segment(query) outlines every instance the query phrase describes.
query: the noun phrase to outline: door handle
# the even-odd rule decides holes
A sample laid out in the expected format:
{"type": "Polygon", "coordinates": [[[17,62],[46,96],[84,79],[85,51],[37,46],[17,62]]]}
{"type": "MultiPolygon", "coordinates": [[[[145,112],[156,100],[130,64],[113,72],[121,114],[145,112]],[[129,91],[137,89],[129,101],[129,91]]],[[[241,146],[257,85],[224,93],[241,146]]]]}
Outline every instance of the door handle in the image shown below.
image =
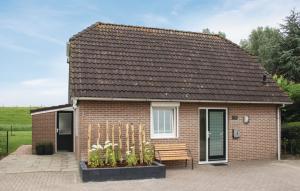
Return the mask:
{"type": "Polygon", "coordinates": [[[56,133],[60,132],[59,131],[58,127],[56,130],[56,133]]]}

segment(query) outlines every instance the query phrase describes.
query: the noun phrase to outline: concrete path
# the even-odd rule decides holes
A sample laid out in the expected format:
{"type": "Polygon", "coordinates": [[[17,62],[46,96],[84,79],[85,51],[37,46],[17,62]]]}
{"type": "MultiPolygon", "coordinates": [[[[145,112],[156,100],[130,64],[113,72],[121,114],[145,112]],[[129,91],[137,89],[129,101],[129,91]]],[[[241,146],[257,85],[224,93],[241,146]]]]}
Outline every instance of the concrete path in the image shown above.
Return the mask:
{"type": "Polygon", "coordinates": [[[1,160],[0,163],[0,174],[18,173],[41,172],[50,172],[73,171],[77,171],[78,167],[78,165],[77,161],[76,161],[73,153],[66,152],[58,153],[48,156],[41,156],[29,154],[22,154],[19,152],[14,152],[1,160]]]}
{"type": "Polygon", "coordinates": [[[18,147],[16,151],[11,154],[15,155],[25,155],[27,154],[31,155],[32,151],[32,145],[23,145],[19,147],[19,149],[18,147]]]}
{"type": "Polygon", "coordinates": [[[193,170],[183,168],[177,169],[167,169],[167,179],[155,179],[126,181],[104,182],[96,183],[92,182],[86,183],[81,183],[78,172],[78,165],[71,153],[59,153],[51,156],[19,155],[9,156],[0,162],[0,190],[20,190],[24,191],[28,190],[61,190],[65,191],[70,190],[79,190],[88,191],[92,190],[124,191],[128,190],[133,191],[166,191],[170,190],[191,191],[201,190],[208,191],[212,190],[239,191],[279,191],[283,190],[296,191],[300,191],[300,161],[296,160],[292,161],[262,161],[236,162],[232,163],[227,166],[218,166],[206,165],[198,166],[193,170]]]}

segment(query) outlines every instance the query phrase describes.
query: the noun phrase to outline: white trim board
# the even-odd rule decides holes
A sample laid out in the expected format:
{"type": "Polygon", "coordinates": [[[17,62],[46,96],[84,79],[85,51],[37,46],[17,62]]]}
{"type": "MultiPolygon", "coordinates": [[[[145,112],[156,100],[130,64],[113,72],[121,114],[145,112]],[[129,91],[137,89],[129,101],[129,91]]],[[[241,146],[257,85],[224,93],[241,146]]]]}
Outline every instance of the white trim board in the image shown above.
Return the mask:
{"type": "Polygon", "coordinates": [[[63,111],[73,111],[73,107],[66,107],[62,108],[56,109],[41,111],[39,111],[31,113],[32,117],[34,115],[46,113],[52,112],[63,111]]]}
{"type": "Polygon", "coordinates": [[[150,139],[178,139],[179,137],[179,109],[180,103],[178,102],[151,102],[150,109],[150,139]],[[176,119],[176,131],[175,135],[163,135],[165,134],[159,135],[154,135],[153,130],[154,132],[153,121],[153,107],[171,107],[176,109],[176,118],[174,121],[174,123],[176,119]]]}
{"type": "Polygon", "coordinates": [[[281,160],[281,113],[280,106],[278,106],[277,111],[277,159],[280,160],[281,160]]]}
{"type": "Polygon", "coordinates": [[[175,100],[169,99],[157,99],[139,98],[111,98],[93,97],[72,97],[73,100],[84,100],[89,101],[87,100],[94,101],[135,101],[160,102],[191,102],[210,103],[232,103],[257,104],[281,104],[279,105],[286,104],[292,104],[292,102],[274,102],[256,101],[233,101],[215,100],[187,100],[173,99],[175,100]]]}

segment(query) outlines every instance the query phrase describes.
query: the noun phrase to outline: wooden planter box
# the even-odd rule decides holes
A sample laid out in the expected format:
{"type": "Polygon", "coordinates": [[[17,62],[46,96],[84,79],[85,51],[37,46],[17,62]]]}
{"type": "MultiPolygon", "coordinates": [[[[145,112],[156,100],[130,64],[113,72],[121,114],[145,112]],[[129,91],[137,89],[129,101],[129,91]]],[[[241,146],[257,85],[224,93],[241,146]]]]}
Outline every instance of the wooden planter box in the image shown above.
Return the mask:
{"type": "Polygon", "coordinates": [[[142,166],[126,167],[104,168],[88,168],[85,161],[81,161],[80,164],[80,174],[83,182],[94,181],[99,181],[97,182],[104,181],[126,180],[140,179],[159,178],[165,178],[166,174],[166,169],[165,165],[162,164],[155,161],[154,160],[153,165],[149,166],[142,166]]]}

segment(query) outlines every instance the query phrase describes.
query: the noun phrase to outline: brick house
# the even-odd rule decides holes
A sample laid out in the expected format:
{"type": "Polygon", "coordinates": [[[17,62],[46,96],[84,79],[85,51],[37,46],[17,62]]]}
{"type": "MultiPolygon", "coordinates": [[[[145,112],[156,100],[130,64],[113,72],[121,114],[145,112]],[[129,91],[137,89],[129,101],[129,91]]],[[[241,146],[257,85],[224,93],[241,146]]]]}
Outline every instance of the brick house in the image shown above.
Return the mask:
{"type": "Polygon", "coordinates": [[[67,49],[69,69],[69,104],[32,110],[32,134],[33,152],[37,142],[49,141],[53,143],[56,151],[67,150],[75,153],[78,160],[87,160],[87,128],[89,124],[93,124],[93,143],[96,139],[96,128],[99,123],[101,129],[101,141],[103,145],[105,125],[107,120],[113,123],[120,123],[146,124],[146,136],[153,143],[186,143],[191,150],[195,163],[203,164],[239,160],[268,159],[280,159],[280,107],[291,102],[288,96],[280,89],[255,58],[230,41],[217,35],[143,27],[96,23],[70,38],[67,49]]]}

